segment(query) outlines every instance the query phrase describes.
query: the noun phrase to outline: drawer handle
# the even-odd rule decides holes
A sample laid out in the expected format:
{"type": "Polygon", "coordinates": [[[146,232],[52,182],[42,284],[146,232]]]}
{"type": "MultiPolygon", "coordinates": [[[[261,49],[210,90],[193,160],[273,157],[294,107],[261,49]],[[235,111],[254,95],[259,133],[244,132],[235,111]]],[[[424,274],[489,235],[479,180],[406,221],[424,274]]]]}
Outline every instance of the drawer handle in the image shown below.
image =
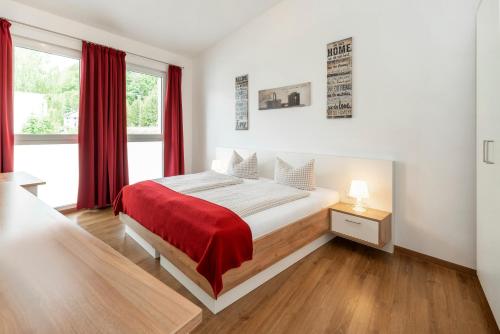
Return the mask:
{"type": "Polygon", "coordinates": [[[349,219],[345,219],[345,222],[351,223],[359,225],[361,225],[361,222],[354,221],[349,219]]]}

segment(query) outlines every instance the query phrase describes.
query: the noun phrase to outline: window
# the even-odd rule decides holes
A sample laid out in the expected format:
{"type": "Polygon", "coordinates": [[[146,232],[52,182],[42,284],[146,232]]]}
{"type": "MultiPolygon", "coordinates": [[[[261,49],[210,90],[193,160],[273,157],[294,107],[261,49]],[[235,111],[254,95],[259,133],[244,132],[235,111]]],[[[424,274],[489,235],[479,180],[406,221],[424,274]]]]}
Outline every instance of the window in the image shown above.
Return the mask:
{"type": "Polygon", "coordinates": [[[127,119],[128,145],[129,179],[130,183],[135,183],[140,181],[162,177],[163,171],[162,118],[164,87],[165,77],[163,73],[143,68],[128,65],[127,76],[127,119]]]}
{"type": "MultiPolygon", "coordinates": [[[[40,186],[38,194],[41,199],[50,205],[56,207],[75,204],[77,199],[78,185],[78,146],[77,142],[81,51],[15,37],[14,42],[14,94],[15,170],[29,173],[46,181],[46,185],[40,186]]],[[[127,64],[127,74],[126,78],[129,178],[130,183],[162,177],[163,167],[162,111],[165,86],[165,72],[150,69],[127,64]]]]}
{"type": "Polygon", "coordinates": [[[16,110],[14,122],[14,130],[16,134],[42,135],[51,134],[76,134],[78,127],[79,81],[79,60],[24,48],[15,47],[15,82],[14,95],[16,110]]]}
{"type": "Polygon", "coordinates": [[[162,77],[128,70],[127,74],[127,130],[128,134],[161,134],[162,84],[162,77]]]}
{"type": "Polygon", "coordinates": [[[51,206],[57,207],[76,203],[78,180],[78,150],[77,146],[80,64],[78,51],[57,47],[20,38],[14,38],[14,116],[15,148],[14,170],[19,171],[24,171],[45,180],[47,184],[39,188],[39,197],[51,206]]]}

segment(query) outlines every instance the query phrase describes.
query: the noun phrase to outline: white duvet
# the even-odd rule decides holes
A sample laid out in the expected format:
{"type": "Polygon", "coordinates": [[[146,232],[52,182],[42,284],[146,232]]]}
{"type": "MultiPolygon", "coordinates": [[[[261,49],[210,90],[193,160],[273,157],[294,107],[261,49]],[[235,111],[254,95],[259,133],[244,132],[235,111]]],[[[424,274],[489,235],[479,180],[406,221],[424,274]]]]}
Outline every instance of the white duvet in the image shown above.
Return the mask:
{"type": "Polygon", "coordinates": [[[330,206],[339,201],[339,194],[335,191],[319,187],[312,191],[304,191],[282,185],[276,184],[273,180],[262,178],[255,180],[245,180],[224,174],[211,171],[199,173],[158,179],[154,181],[176,191],[207,200],[225,207],[237,213],[249,225],[254,240],[271,232],[330,206]]]}

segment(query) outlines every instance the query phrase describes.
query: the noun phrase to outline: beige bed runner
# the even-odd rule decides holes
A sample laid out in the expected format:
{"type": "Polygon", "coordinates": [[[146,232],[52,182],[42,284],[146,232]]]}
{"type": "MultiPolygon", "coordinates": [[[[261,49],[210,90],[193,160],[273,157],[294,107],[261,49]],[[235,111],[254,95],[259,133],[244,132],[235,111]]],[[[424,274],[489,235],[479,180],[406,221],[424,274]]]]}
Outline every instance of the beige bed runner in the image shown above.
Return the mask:
{"type": "Polygon", "coordinates": [[[283,185],[267,180],[260,180],[256,182],[238,184],[230,187],[218,188],[191,194],[191,196],[206,200],[230,209],[241,217],[245,217],[259,212],[309,196],[309,192],[283,185]]]}
{"type": "Polygon", "coordinates": [[[242,179],[232,176],[211,171],[205,171],[205,172],[168,177],[152,180],[158,183],[173,190],[181,193],[188,194],[211,189],[239,184],[243,183],[242,179]]]}

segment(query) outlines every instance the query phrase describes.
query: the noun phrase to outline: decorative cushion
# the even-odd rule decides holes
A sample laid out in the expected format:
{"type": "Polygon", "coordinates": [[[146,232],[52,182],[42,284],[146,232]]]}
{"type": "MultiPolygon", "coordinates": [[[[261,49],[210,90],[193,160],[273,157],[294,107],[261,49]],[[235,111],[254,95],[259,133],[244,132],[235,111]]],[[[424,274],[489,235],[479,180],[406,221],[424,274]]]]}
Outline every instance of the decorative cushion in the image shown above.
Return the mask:
{"type": "Polygon", "coordinates": [[[311,160],[301,167],[295,168],[286,162],[281,159],[277,157],[276,160],[274,178],[276,182],[282,184],[294,187],[299,189],[306,190],[310,191],[315,189],[315,182],[314,167],[315,159],[311,160]]]}
{"type": "Polygon", "coordinates": [[[244,159],[234,150],[228,166],[227,174],[235,176],[240,178],[253,179],[258,179],[258,164],[257,157],[256,153],[251,154],[248,158],[244,159]]]}

